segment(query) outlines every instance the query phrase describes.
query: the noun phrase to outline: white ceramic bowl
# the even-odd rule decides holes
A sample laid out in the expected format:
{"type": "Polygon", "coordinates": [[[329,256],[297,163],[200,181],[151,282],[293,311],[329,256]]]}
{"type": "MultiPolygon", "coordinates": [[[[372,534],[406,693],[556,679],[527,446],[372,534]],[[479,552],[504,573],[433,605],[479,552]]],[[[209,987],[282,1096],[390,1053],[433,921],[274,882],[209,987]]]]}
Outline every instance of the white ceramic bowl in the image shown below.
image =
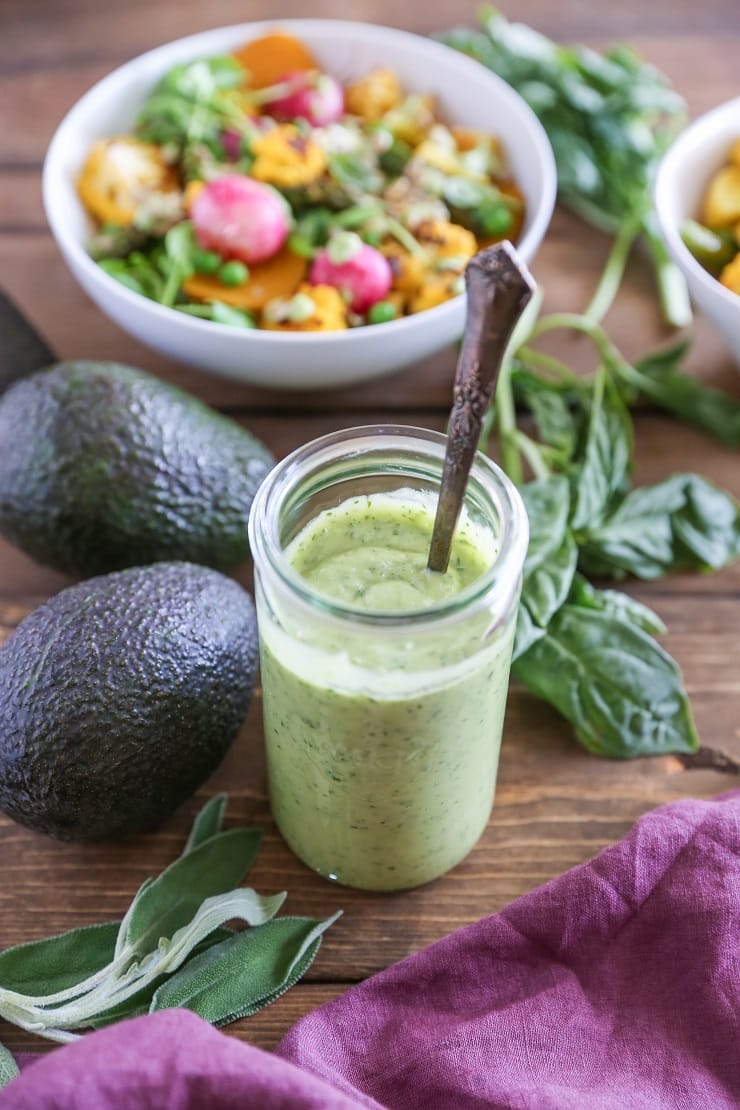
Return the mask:
{"type": "Polygon", "coordinates": [[[203,321],[161,306],[125,288],[93,262],[84,249],[92,228],[75,190],[75,182],[92,142],[131,129],[140,105],[164,73],[179,62],[225,53],[279,25],[305,42],[327,70],[344,82],[380,64],[394,68],[406,90],[434,93],[443,119],[498,135],[503,140],[514,176],[526,196],[527,217],[518,249],[525,262],[532,259],[544,235],[554,206],[556,183],[554,160],[547,136],[533,113],[513,89],[476,62],[431,39],[380,26],[330,20],[300,19],[241,24],[190,36],[147,52],[103,78],[76,103],[57,129],[46,156],[43,179],[44,204],[51,229],[66,262],[85,291],[111,319],[143,342],[174,358],[244,382],[287,389],[323,388],[355,383],[384,374],[425,357],[458,338],[464,327],[465,298],[461,296],[440,306],[394,322],[333,333],[284,333],[234,328],[203,321]]]}
{"type": "Polygon", "coordinates": [[[685,276],[693,299],[701,310],[707,314],[722,334],[740,366],[740,296],[729,290],[703,268],[682,241],[680,231],[685,219],[699,219],[702,198],[713,174],[727,162],[731,143],[740,136],[740,96],[719,106],[699,118],[677,137],[662,160],[656,179],[654,194],[655,208],[661,231],[670,254],[685,276]]]}

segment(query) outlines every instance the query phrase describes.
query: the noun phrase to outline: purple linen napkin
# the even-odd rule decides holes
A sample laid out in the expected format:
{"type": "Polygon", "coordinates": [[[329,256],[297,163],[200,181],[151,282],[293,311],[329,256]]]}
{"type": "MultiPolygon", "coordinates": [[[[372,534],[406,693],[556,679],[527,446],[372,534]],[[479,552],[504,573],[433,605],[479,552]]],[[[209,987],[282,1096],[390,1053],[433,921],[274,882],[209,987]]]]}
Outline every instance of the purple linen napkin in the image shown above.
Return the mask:
{"type": "Polygon", "coordinates": [[[454,934],[372,978],[298,1022],[272,1056],[217,1033],[194,1016],[178,1011],[147,1016],[98,1033],[36,1062],[0,1095],[0,1110],[222,1110],[385,1107],[396,1110],[474,1110],[485,1107],[524,1110],[737,1110],[740,1098],[740,791],[711,802],[683,801],[645,815],[623,841],[494,915],[454,934]]]}
{"type": "Polygon", "coordinates": [[[740,1102],[740,791],[711,802],[681,801],[646,814],[623,841],[488,918],[450,936],[372,978],[300,1021],[278,1047],[279,1054],[346,1091],[362,1090],[393,1110],[470,1110],[485,1108],[612,1110],[737,1110],[740,1102]]]}

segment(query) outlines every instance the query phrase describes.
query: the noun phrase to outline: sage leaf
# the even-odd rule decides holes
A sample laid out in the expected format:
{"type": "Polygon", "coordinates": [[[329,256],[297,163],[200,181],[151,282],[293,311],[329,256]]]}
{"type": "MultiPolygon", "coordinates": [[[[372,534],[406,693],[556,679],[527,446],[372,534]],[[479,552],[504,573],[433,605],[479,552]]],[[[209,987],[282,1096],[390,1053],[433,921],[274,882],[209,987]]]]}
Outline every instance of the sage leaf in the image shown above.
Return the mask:
{"type": "Polygon", "coordinates": [[[645,579],[659,578],[672,570],[712,570],[724,566],[740,554],[740,509],[731,496],[697,475],[683,473],[660,483],[633,490],[604,522],[587,532],[580,559],[582,570],[595,576],[623,577],[629,573],[645,579]]]}
{"type": "Polygon", "coordinates": [[[301,918],[283,917],[261,926],[238,933],[231,939],[211,948],[200,956],[190,961],[157,990],[151,1005],[151,1011],[172,1008],[187,1008],[213,1024],[221,1025],[256,1012],[290,988],[307,969],[315,956],[322,934],[340,915],[336,914],[323,921],[301,918]]]}
{"type": "Polygon", "coordinates": [[[625,490],[631,465],[633,442],[632,423],[627,410],[603,370],[596,376],[586,441],[582,454],[582,461],[573,476],[571,529],[577,533],[592,527],[603,519],[616,496],[625,490]]]}
{"type": "Polygon", "coordinates": [[[660,635],[667,631],[665,624],[657,614],[647,606],[639,602],[623,592],[609,589],[605,590],[596,589],[581,574],[575,574],[569,599],[575,605],[601,610],[615,618],[653,635],[660,635]]]}
{"type": "Polygon", "coordinates": [[[158,978],[177,970],[206,937],[230,919],[239,919],[250,925],[260,925],[272,918],[284,901],[285,893],[272,896],[260,896],[252,889],[237,889],[204,900],[193,918],[170,938],[162,937],[156,947],[139,962],[131,964],[122,977],[116,976],[63,1005],[45,1009],[42,1015],[34,1014],[34,1021],[41,1016],[48,1027],[58,1031],[85,1028],[101,1013],[126,1003],[158,978]]]}
{"type": "Polygon", "coordinates": [[[259,829],[232,829],[212,836],[173,863],[138,896],[128,921],[125,936],[125,946],[132,956],[144,956],[156,948],[160,938],[172,937],[177,930],[190,922],[204,900],[231,890],[241,882],[251,866],[259,849],[261,834],[259,829]]]}
{"type": "MultiPolygon", "coordinates": [[[[221,831],[227,800],[226,795],[220,794],[211,799],[204,805],[196,816],[190,833],[182,854],[184,856],[196,849],[204,842],[221,831]]],[[[118,958],[126,945],[130,920],[142,896],[155,880],[147,877],[142,884],[129,907],[121,923],[115,949],[115,957],[118,958]]]]}
{"type": "Polygon", "coordinates": [[[0,990],[9,990],[28,995],[45,995],[67,990],[105,968],[113,960],[115,941],[119,926],[117,922],[80,927],[39,941],[31,941],[7,949],[0,953],[0,990]]]}
{"type": "Polygon", "coordinates": [[[698,739],[680,672],[674,660],[647,633],[607,612],[565,604],[553,618],[544,637],[535,642],[514,664],[514,674],[536,695],[551,704],[572,723],[580,741],[595,754],[617,758],[697,750],[698,739]]]}
{"type": "Polygon", "coordinates": [[[221,832],[227,803],[227,795],[219,794],[210,799],[201,809],[196,816],[182,855],[186,855],[211,837],[221,832]]]}
{"type": "MultiPolygon", "coordinates": [[[[138,992],[122,1002],[101,1012],[89,1021],[89,1027],[96,1029],[106,1027],[118,1021],[142,1015],[148,1012],[153,995],[161,984],[166,981],[166,976],[162,975],[141,988],[138,992]]],[[[214,930],[195,947],[187,959],[192,959],[212,946],[229,939],[235,933],[231,928],[222,927],[214,930]]]]}
{"type": "Polygon", "coordinates": [[[14,1058],[8,1049],[0,1041],[0,1089],[6,1086],[19,1074],[19,1070],[14,1058]]]}

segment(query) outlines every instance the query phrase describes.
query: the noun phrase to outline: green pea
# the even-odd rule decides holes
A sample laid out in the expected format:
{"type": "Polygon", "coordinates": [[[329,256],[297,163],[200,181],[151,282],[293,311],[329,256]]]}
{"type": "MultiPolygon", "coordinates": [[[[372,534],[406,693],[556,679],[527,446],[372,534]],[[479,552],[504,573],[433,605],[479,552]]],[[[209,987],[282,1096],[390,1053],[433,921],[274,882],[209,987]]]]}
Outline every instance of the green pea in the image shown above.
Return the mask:
{"type": "Polygon", "coordinates": [[[213,274],[217,272],[222,264],[222,260],[219,254],[214,251],[197,248],[192,253],[191,258],[192,264],[196,272],[207,274],[213,274]]]}
{"type": "Polygon", "coordinates": [[[512,222],[511,212],[504,203],[480,208],[475,215],[477,224],[482,234],[491,236],[503,234],[510,229],[512,222]]]}
{"type": "Polygon", "coordinates": [[[249,276],[249,271],[245,264],[237,260],[232,260],[222,265],[218,271],[219,280],[225,285],[230,286],[239,286],[244,284],[247,280],[249,276]]]}
{"type": "Polygon", "coordinates": [[[394,305],[389,301],[378,301],[368,310],[368,321],[372,324],[380,324],[390,322],[395,319],[397,315],[397,311],[394,305]]]}

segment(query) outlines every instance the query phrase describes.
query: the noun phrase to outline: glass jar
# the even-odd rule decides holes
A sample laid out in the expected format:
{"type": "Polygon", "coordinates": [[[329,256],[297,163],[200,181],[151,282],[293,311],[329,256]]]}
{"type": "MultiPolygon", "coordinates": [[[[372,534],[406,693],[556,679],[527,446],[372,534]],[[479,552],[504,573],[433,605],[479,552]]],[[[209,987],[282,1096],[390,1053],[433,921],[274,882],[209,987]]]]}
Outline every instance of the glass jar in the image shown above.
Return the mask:
{"type": "Polygon", "coordinates": [[[285,549],[319,514],[353,499],[388,493],[399,499],[437,498],[447,440],[441,434],[411,427],[375,426],[334,433],[305,445],[277,465],[257,492],[249,523],[260,639],[265,736],[270,797],[274,819],[287,844],[308,865],[330,880],[367,890],[390,891],[416,887],[443,874],[467,855],[487,825],[492,807],[523,564],[528,542],[527,514],[516,488],[494,463],[478,453],[468,484],[463,513],[479,544],[487,545],[486,570],[459,593],[425,607],[396,611],[359,609],[319,594],[292,566],[285,549]]]}

